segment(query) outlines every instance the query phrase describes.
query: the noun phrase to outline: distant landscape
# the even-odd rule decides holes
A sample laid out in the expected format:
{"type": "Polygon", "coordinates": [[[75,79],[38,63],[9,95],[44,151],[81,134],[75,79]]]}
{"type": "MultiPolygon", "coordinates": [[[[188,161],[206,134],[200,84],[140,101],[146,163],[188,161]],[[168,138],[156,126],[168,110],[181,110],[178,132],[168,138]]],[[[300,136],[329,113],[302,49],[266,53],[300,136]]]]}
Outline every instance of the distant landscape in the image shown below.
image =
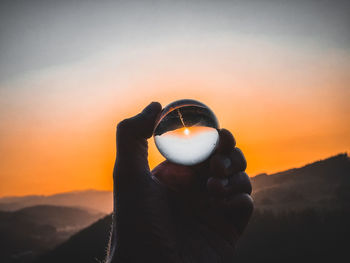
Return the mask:
{"type": "Polygon", "coordinates": [[[14,211],[26,207],[40,205],[51,205],[60,206],[75,207],[79,207],[90,210],[103,212],[104,213],[111,213],[113,206],[113,195],[111,191],[85,190],[87,191],[79,191],[63,193],[47,196],[39,195],[35,195],[19,197],[6,197],[0,198],[0,211],[14,211]]]}
{"type": "MultiPolygon", "coordinates": [[[[262,174],[252,178],[253,192],[256,207],[251,221],[236,250],[236,262],[330,262],[344,260],[347,250],[348,238],[350,231],[350,160],[347,154],[340,154],[335,156],[300,167],[270,175],[262,174]]],[[[81,191],[83,192],[65,193],[47,197],[39,196],[0,198],[0,252],[1,262],[8,263],[36,263],[51,262],[81,263],[97,262],[104,258],[111,222],[111,216],[107,214],[112,210],[112,193],[100,191],[81,191]]]]}
{"type": "Polygon", "coordinates": [[[20,209],[16,211],[0,211],[0,262],[4,263],[17,262],[31,262],[39,255],[51,249],[65,241],[74,234],[93,223],[106,214],[94,211],[93,212],[79,208],[47,205],[38,205],[20,209]]]}

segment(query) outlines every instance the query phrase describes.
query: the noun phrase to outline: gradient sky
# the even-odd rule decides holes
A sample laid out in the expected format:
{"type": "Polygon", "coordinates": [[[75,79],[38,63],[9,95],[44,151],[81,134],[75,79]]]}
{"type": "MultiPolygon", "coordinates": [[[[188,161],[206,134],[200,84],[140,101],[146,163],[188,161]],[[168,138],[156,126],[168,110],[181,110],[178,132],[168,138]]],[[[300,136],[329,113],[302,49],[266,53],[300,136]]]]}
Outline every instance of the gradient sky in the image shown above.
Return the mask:
{"type": "MultiPolygon", "coordinates": [[[[253,176],[262,172],[270,173],[297,166],[342,152],[350,151],[350,33],[349,1],[267,1],[82,1],[67,1],[39,0],[25,1],[7,0],[0,3],[0,195],[50,194],[65,191],[88,189],[112,189],[112,171],[115,154],[115,126],[121,120],[137,113],[151,101],[158,101],[165,105],[177,99],[190,98],[199,100],[210,106],[217,116],[221,126],[231,130],[248,161],[248,173],[253,176]]],[[[153,168],[162,158],[150,140],[150,163],[153,168]]]]}

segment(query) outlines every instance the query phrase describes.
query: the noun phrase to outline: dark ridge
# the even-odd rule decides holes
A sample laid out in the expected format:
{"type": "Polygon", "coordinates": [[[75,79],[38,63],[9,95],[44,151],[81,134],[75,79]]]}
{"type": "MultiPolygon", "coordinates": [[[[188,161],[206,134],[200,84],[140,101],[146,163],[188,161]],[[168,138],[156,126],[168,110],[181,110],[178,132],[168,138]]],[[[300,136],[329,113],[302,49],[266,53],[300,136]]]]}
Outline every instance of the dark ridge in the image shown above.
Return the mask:
{"type": "Polygon", "coordinates": [[[46,196],[39,195],[35,195],[18,197],[6,197],[0,198],[0,210],[5,211],[13,211],[28,207],[39,205],[50,205],[70,207],[80,207],[85,210],[93,211],[97,211],[105,213],[110,213],[112,209],[113,196],[111,191],[85,190],[87,191],[78,191],[68,192],[46,196]]]}
{"type": "Polygon", "coordinates": [[[103,216],[103,213],[91,213],[80,208],[41,205],[37,206],[24,208],[14,212],[2,211],[0,213],[0,262],[5,263],[30,262],[44,252],[67,240],[71,236],[94,222],[103,216]]]}
{"type": "Polygon", "coordinates": [[[95,223],[89,227],[83,230],[70,238],[64,243],[55,248],[54,250],[40,257],[36,263],[60,263],[64,262],[69,263],[69,262],[82,263],[96,263],[103,260],[105,257],[111,228],[112,216],[110,215],[99,220],[95,223]]]}
{"type": "Polygon", "coordinates": [[[327,209],[338,208],[345,206],[349,206],[350,197],[347,188],[350,183],[350,160],[347,154],[341,154],[306,165],[300,168],[296,168],[270,175],[261,175],[252,178],[253,191],[253,195],[256,205],[263,209],[270,209],[275,211],[304,209],[305,208],[323,209],[327,206],[327,209]]]}
{"type": "MultiPolygon", "coordinates": [[[[344,153],[333,157],[283,172],[270,175],[263,174],[253,179],[255,206],[255,211],[247,229],[237,246],[236,255],[236,262],[254,263],[259,262],[303,262],[307,263],[314,262],[342,262],[347,256],[348,233],[350,233],[350,197],[349,193],[350,181],[343,178],[350,178],[349,157],[344,153]]],[[[111,216],[108,216],[73,236],[69,240],[43,256],[35,263],[92,263],[104,259],[111,225],[111,216]]]]}

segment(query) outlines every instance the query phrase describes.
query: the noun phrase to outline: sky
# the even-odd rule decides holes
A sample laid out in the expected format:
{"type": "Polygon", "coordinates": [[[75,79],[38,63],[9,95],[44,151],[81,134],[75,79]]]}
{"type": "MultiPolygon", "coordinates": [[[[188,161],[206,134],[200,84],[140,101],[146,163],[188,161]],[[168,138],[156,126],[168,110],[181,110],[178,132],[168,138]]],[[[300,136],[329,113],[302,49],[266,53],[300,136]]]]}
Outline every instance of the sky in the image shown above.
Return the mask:
{"type": "MultiPolygon", "coordinates": [[[[163,106],[177,99],[196,99],[206,104],[215,112],[221,127],[229,129],[234,135],[248,162],[247,173],[251,176],[264,172],[271,173],[303,165],[350,149],[350,23],[349,1],[296,0],[216,1],[73,1],[33,0],[29,1],[4,0],[0,4],[0,195],[50,194],[67,191],[88,189],[111,190],[113,164],[115,156],[115,130],[118,122],[137,113],[151,101],[159,101],[163,106]]],[[[154,168],[163,159],[150,138],[149,162],[154,168]]]]}

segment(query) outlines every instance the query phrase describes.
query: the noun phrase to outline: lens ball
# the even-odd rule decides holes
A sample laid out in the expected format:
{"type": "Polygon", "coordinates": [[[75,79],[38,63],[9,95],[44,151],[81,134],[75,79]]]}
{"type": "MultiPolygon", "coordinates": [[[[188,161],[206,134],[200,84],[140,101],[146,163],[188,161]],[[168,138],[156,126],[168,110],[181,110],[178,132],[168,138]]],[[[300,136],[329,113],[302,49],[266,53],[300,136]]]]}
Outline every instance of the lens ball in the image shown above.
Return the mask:
{"type": "Polygon", "coordinates": [[[153,136],[157,147],[161,154],[169,161],[175,163],[188,166],[197,164],[206,160],[216,148],[219,138],[218,130],[219,126],[217,119],[215,115],[207,105],[195,100],[186,99],[180,100],[171,103],[164,108],[155,126],[154,132],[153,136]]]}

